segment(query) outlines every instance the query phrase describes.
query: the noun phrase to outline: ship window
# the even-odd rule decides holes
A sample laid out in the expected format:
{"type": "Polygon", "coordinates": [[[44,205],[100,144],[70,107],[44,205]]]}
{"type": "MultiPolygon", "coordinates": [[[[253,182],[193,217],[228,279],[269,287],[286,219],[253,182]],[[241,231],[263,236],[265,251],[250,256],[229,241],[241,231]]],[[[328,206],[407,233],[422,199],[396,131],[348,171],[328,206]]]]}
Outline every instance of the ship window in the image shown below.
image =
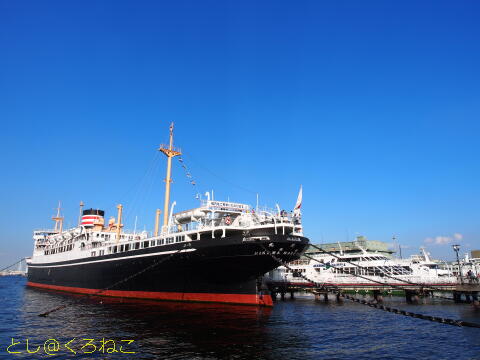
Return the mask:
{"type": "Polygon", "coordinates": [[[136,243],[135,244],[135,249],[139,249],[140,247],[140,243],[138,242],[136,243]]]}
{"type": "Polygon", "coordinates": [[[117,253],[117,246],[114,246],[113,249],[113,253],[117,253]]]}
{"type": "Polygon", "coordinates": [[[144,248],[148,248],[149,246],[149,242],[148,241],[144,241],[143,246],[144,248]]]}
{"type": "Polygon", "coordinates": [[[120,252],[123,252],[124,250],[124,245],[121,245],[120,248],[120,252]]]}
{"type": "Polygon", "coordinates": [[[155,240],[153,240],[150,242],[150,246],[155,246],[155,240]]]}
{"type": "Polygon", "coordinates": [[[157,241],[157,245],[163,245],[164,243],[164,239],[158,239],[157,241]]]}
{"type": "Polygon", "coordinates": [[[125,251],[129,251],[130,248],[130,244],[126,244],[125,247],[125,251]]]}
{"type": "Polygon", "coordinates": [[[94,251],[92,251],[91,254],[92,257],[96,256],[96,252],[94,251]]]}
{"type": "Polygon", "coordinates": [[[99,256],[103,256],[104,254],[104,250],[100,250],[99,252],[99,256]]]}

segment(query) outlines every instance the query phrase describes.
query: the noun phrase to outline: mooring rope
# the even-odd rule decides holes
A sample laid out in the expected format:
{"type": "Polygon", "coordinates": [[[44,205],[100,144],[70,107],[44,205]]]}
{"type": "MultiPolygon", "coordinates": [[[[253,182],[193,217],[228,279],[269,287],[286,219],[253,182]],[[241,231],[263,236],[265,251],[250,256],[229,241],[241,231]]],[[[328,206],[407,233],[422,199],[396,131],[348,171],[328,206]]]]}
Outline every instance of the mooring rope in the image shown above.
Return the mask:
{"type": "MultiPolygon", "coordinates": [[[[156,266],[157,266],[173,257],[175,255],[184,250],[187,246],[187,243],[182,248],[176,251],[165,258],[157,261],[145,268],[119,281],[115,282],[115,283],[92,294],[82,294],[83,296],[90,297],[96,296],[101,294],[101,293],[121,284],[149,270],[156,266]]],[[[65,308],[69,306],[73,305],[73,303],[68,303],[70,304],[65,304],[52,309],[46,312],[37,315],[41,317],[46,317],[50,314],[57,311],[65,308]]]]}
{"type": "MultiPolygon", "coordinates": [[[[338,286],[334,284],[324,283],[325,285],[320,287],[326,291],[347,299],[354,302],[371,307],[388,312],[401,315],[424,320],[461,327],[465,327],[480,328],[480,324],[466,321],[426,315],[407,311],[378,304],[378,303],[356,298],[357,297],[342,293],[338,286]],[[330,288],[329,287],[335,288],[335,291],[330,288]]],[[[278,263],[292,270],[292,268],[286,263],[277,257],[262,244],[259,245],[278,263]]],[[[317,283],[308,278],[302,274],[299,275],[303,278],[317,285],[317,283]]]]}
{"type": "Polygon", "coordinates": [[[16,262],[12,264],[1,269],[0,268],[0,272],[1,272],[12,267],[25,260],[27,258],[23,257],[25,258],[22,258],[16,262]]]}

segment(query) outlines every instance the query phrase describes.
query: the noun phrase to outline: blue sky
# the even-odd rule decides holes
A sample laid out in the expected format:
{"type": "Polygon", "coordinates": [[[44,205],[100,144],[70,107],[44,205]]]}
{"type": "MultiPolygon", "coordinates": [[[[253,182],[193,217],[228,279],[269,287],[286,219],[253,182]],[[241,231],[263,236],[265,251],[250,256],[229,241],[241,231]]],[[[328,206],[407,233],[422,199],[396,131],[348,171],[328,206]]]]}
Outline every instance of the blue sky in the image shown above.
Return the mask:
{"type": "Polygon", "coordinates": [[[257,191],[260,195],[260,203],[292,209],[300,183],[304,188],[304,228],[313,242],[344,241],[361,233],[371,239],[389,241],[394,234],[410,254],[423,244],[437,257],[452,258],[451,242],[460,242],[463,250],[480,247],[479,134],[480,64],[480,4],[475,1],[303,1],[176,1],[172,2],[104,1],[0,1],[0,165],[0,265],[32,253],[31,229],[48,226],[58,200],[62,201],[67,224],[75,224],[80,199],[90,207],[100,207],[113,216],[116,202],[125,204],[127,227],[132,228],[136,214],[139,228],[152,228],[155,209],[163,204],[164,161],[156,152],[159,143],[167,141],[169,121],[176,121],[176,143],[183,149],[185,162],[197,182],[197,191],[189,183],[181,167],[175,162],[173,196],[181,210],[195,206],[194,192],[214,189],[216,197],[254,204],[257,191]]]}

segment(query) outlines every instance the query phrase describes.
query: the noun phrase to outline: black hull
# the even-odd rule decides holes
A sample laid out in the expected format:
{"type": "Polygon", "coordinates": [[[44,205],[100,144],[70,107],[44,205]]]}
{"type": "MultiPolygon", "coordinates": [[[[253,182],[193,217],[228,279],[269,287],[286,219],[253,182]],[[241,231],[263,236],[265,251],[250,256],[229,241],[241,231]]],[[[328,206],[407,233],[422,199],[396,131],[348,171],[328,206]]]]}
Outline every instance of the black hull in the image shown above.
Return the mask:
{"type": "Polygon", "coordinates": [[[269,250],[286,262],[298,259],[306,248],[308,240],[303,237],[288,235],[269,235],[269,240],[245,241],[242,234],[221,238],[210,239],[206,238],[196,241],[159,246],[109,255],[45,264],[30,264],[28,274],[28,285],[38,287],[73,292],[99,295],[166,300],[219,302],[262,305],[271,305],[271,298],[267,291],[263,290],[258,278],[280,265],[268,254],[269,250]]]}

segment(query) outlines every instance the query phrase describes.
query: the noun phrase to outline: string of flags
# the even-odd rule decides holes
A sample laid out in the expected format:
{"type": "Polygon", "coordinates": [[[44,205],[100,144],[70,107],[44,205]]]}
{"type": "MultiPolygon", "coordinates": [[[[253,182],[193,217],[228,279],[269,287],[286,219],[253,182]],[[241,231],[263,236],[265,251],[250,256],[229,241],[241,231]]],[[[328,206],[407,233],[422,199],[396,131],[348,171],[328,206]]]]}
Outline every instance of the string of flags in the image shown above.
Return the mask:
{"type": "Polygon", "coordinates": [[[179,155],[178,159],[182,168],[184,169],[186,175],[189,180],[189,183],[194,187],[196,194],[197,199],[199,195],[198,194],[196,186],[196,182],[191,174],[188,170],[186,166],[182,157],[180,156],[179,155]]]}

